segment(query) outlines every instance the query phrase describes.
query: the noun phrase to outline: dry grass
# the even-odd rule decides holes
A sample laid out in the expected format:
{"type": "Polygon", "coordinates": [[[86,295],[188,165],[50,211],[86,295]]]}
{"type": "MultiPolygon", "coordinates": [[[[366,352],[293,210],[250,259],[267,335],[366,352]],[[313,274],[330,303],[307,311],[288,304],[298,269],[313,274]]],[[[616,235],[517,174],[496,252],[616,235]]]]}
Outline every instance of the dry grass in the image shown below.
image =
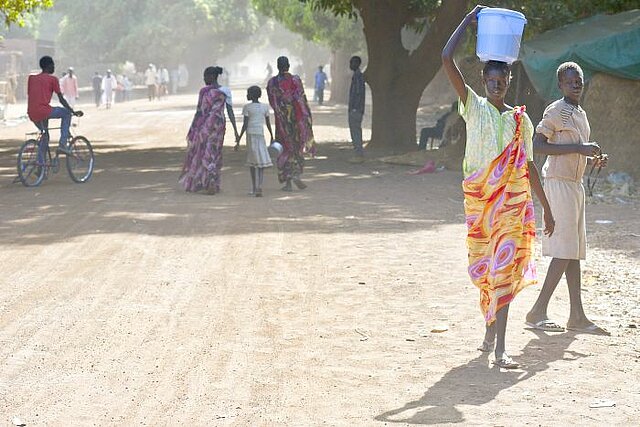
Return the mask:
{"type": "Polygon", "coordinates": [[[591,140],[597,141],[610,158],[609,165],[610,170],[620,170],[632,174],[636,179],[640,179],[640,124],[637,115],[640,110],[640,81],[623,79],[604,74],[596,74],[592,79],[587,90],[583,104],[590,122],[591,130],[591,140]]]}

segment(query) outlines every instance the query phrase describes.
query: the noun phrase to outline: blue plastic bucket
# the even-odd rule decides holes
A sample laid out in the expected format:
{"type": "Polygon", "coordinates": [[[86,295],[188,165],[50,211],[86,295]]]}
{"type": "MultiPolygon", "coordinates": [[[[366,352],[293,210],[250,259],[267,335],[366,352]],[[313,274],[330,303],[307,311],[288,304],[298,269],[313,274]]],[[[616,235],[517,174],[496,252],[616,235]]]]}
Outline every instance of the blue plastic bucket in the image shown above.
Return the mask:
{"type": "Polygon", "coordinates": [[[504,62],[511,64],[518,58],[521,40],[525,25],[527,21],[525,17],[522,13],[506,9],[496,8],[484,8],[478,14],[478,32],[476,49],[476,53],[480,60],[484,62],[492,60],[504,62]]]}

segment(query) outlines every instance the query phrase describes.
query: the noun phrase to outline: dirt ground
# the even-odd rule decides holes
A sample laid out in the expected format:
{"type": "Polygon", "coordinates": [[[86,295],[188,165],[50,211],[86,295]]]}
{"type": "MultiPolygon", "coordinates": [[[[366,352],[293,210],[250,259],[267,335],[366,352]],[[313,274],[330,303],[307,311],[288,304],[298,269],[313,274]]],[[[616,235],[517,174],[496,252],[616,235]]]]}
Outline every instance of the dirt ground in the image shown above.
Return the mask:
{"type": "MultiPolygon", "coordinates": [[[[0,127],[0,425],[12,425],[15,416],[27,425],[171,425],[332,426],[412,424],[511,425],[637,425],[640,414],[639,286],[640,230],[639,204],[636,199],[588,205],[589,257],[584,265],[585,307],[592,319],[613,332],[611,338],[568,333],[547,334],[525,329],[524,318],[540,287],[526,288],[512,305],[506,346],[524,368],[507,373],[491,366],[492,357],[476,352],[484,329],[478,306],[478,293],[467,277],[460,172],[451,171],[417,176],[406,174],[412,168],[381,163],[372,154],[364,164],[351,164],[344,107],[314,107],[315,133],[320,144],[319,158],[309,161],[305,176],[310,188],[302,192],[282,193],[272,170],[266,175],[265,198],[250,198],[244,151],[232,152],[232,133],[228,131],[222,194],[211,196],[186,194],[176,182],[185,149],[184,136],[194,112],[195,95],[160,102],[136,101],[105,111],[88,106],[78,131],[95,143],[97,170],[89,184],[73,184],[63,170],[33,190],[14,183],[16,149],[32,126],[27,123],[0,127]],[[606,407],[589,407],[603,399],[606,407]]],[[[549,311],[553,319],[563,323],[568,317],[568,298],[563,280],[549,311]]],[[[548,261],[538,257],[539,275],[543,279],[548,261]]]]}

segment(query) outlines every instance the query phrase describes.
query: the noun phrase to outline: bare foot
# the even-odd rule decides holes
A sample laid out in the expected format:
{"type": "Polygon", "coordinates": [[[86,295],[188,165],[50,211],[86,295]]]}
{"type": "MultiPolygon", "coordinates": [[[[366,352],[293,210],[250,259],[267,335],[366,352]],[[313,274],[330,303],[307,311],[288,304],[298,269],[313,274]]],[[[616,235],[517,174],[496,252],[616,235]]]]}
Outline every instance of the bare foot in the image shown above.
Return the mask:
{"type": "Polygon", "coordinates": [[[567,322],[567,330],[579,333],[591,334],[595,335],[610,336],[611,334],[610,332],[604,329],[589,321],[585,322],[579,323],[573,323],[567,322]]]}

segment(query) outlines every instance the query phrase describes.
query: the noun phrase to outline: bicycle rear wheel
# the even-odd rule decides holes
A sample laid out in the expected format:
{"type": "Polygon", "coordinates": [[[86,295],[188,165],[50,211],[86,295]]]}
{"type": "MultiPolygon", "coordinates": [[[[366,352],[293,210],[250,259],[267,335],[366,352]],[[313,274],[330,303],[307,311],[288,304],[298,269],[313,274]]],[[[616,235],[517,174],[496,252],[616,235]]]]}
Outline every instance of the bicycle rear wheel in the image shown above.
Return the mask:
{"type": "Polygon", "coordinates": [[[45,176],[44,155],[42,160],[38,161],[38,141],[32,139],[26,141],[21,147],[18,154],[17,165],[17,170],[18,176],[23,185],[27,187],[34,187],[40,185],[45,176]]]}
{"type": "Polygon", "coordinates": [[[66,156],[66,164],[69,175],[74,182],[79,183],[85,183],[91,178],[94,167],[95,159],[92,147],[89,141],[84,136],[76,136],[69,142],[69,152],[66,156]]]}

